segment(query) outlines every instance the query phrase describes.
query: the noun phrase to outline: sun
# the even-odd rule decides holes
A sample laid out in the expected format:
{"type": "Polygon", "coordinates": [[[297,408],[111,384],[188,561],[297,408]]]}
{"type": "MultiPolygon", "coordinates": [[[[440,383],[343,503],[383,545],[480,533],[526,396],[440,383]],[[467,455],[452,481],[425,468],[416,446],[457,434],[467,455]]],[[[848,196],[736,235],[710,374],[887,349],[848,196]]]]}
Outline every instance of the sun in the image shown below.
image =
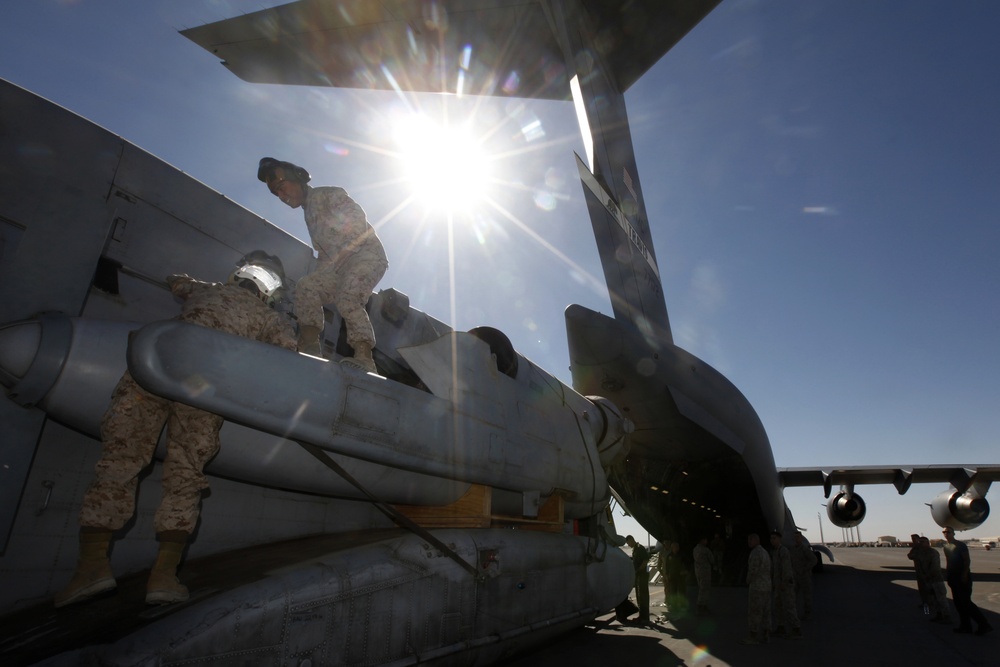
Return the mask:
{"type": "Polygon", "coordinates": [[[452,212],[468,211],[484,201],[492,177],[489,160],[484,152],[481,140],[475,136],[469,125],[441,125],[422,115],[410,115],[396,122],[394,129],[394,136],[405,177],[410,186],[413,199],[430,209],[452,212]]]}

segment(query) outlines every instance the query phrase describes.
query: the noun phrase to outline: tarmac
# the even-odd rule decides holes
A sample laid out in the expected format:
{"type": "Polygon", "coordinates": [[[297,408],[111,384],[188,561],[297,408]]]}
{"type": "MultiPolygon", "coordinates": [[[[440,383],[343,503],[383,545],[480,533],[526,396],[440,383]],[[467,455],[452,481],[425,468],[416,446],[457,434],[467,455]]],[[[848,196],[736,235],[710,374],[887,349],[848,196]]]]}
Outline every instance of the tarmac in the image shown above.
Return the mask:
{"type": "MultiPolygon", "coordinates": [[[[970,549],[974,584],[973,600],[997,631],[983,636],[953,633],[953,626],[930,622],[924,614],[917,590],[912,562],[906,557],[908,547],[831,547],[836,562],[824,561],[823,570],[813,574],[814,594],[812,615],[802,623],[802,640],[772,639],[765,645],[743,645],[739,641],[747,635],[747,587],[721,587],[713,589],[710,615],[674,617],[663,605],[663,586],[650,585],[651,625],[620,624],[611,613],[597,618],[593,623],[559,638],[544,648],[504,664],[508,667],[530,667],[568,663],[580,667],[630,664],[645,667],[697,666],[701,667],[799,665],[903,665],[992,666],[1000,664],[1000,550],[970,549]]],[[[948,591],[950,611],[958,624],[948,591]]]]}

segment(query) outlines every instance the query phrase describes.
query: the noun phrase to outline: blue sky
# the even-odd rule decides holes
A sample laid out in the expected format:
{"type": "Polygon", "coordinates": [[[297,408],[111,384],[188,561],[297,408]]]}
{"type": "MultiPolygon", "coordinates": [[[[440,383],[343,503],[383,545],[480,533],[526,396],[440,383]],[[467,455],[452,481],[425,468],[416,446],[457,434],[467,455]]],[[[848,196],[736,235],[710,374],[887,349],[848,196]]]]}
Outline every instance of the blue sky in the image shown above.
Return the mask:
{"type": "MultiPolygon", "coordinates": [[[[1000,3],[972,2],[726,0],[627,93],[639,170],[676,342],[725,373],[754,405],[767,430],[778,466],[1000,463],[996,442],[1000,384],[1000,272],[995,255],[1000,245],[1000,127],[996,121],[1000,86],[1000,49],[992,32],[1000,20],[1000,3]]],[[[421,97],[402,100],[392,93],[253,85],[241,81],[176,31],[279,3],[230,1],[16,0],[7,4],[0,30],[0,75],[99,123],[299,237],[307,238],[300,212],[285,208],[254,178],[257,160],[266,154],[306,165],[318,184],[341,184],[364,206],[387,247],[391,267],[380,285],[408,292],[414,305],[463,329],[486,323],[504,330],[524,355],[569,382],[562,310],[571,302],[610,313],[610,303],[599,287],[601,271],[575,171],[573,151],[584,153],[571,104],[421,97]],[[413,202],[393,135],[397,117],[411,109],[470,123],[492,161],[494,180],[482,205],[452,219],[450,248],[447,216],[413,202]]],[[[892,488],[860,487],[870,507],[861,536],[939,532],[924,504],[945,488],[921,484],[900,498],[892,488]]],[[[827,539],[841,534],[825,518],[821,490],[787,490],[789,506],[812,540],[817,538],[820,512],[827,539]]],[[[996,517],[968,535],[1000,535],[996,517]]]]}

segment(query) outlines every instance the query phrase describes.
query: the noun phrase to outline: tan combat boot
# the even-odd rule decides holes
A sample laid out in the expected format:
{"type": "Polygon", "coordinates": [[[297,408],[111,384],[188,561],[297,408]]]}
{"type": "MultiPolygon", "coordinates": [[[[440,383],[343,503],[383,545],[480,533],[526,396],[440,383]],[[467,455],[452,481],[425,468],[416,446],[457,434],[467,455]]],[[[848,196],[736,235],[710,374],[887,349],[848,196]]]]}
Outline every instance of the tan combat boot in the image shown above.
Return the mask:
{"type": "Polygon", "coordinates": [[[311,326],[305,326],[299,325],[298,347],[298,352],[317,357],[323,358],[322,346],[320,336],[322,331],[319,327],[311,326]]]}
{"type": "Polygon", "coordinates": [[[116,582],[113,575],[108,557],[108,551],[112,537],[112,531],[98,528],[81,527],[79,538],[80,548],[79,560],[73,578],[67,587],[55,595],[54,604],[57,608],[85,600],[99,594],[116,588],[116,582]]]}
{"type": "Polygon", "coordinates": [[[146,604],[165,604],[185,601],[190,597],[187,587],[181,584],[176,576],[176,569],[181,559],[188,537],[188,532],[174,530],[158,533],[157,537],[160,542],[159,553],[148,578],[146,604]]]}
{"type": "Polygon", "coordinates": [[[351,346],[354,348],[354,356],[342,359],[342,363],[352,365],[361,368],[370,373],[378,374],[372,355],[372,344],[369,342],[359,342],[351,346]]]}

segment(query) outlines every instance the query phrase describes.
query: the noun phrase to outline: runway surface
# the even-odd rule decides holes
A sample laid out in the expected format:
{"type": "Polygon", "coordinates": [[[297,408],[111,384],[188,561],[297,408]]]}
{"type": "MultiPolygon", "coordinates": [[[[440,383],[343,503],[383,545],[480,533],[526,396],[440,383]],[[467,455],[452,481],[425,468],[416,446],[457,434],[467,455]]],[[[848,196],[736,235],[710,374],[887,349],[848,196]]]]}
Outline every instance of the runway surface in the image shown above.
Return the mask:
{"type": "Polygon", "coordinates": [[[504,664],[510,667],[530,667],[568,663],[578,667],[630,664],[648,667],[696,666],[701,667],[799,665],[946,665],[950,667],[1000,664],[1000,550],[970,549],[974,584],[973,599],[997,630],[985,636],[954,634],[951,626],[927,621],[919,601],[912,563],[906,556],[908,548],[832,548],[836,563],[824,562],[823,572],[814,574],[814,607],[812,616],[802,624],[802,640],[773,639],[765,645],[744,645],[739,642],[746,635],[747,589],[743,587],[721,587],[713,590],[712,614],[705,617],[692,616],[674,619],[664,616],[662,586],[650,585],[652,626],[620,625],[611,614],[603,616],[590,625],[560,638],[544,649],[504,664]]]}

